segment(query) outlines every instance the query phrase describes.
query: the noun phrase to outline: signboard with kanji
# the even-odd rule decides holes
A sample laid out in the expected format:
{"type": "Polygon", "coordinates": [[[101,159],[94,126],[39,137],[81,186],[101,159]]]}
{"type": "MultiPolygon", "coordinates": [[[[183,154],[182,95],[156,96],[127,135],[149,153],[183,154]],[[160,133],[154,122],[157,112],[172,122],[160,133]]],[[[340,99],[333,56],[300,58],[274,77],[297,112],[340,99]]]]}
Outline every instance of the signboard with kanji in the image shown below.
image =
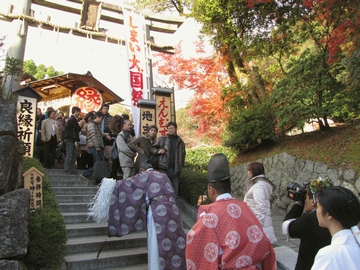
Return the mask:
{"type": "Polygon", "coordinates": [[[73,94],[72,96],[72,100],[71,104],[73,108],[75,106],[80,108],[83,113],[86,113],[94,111],[99,111],[102,105],[103,101],[103,100],[102,96],[100,92],[94,88],[90,87],[79,87],[73,94]]]}
{"type": "Polygon", "coordinates": [[[30,190],[30,210],[32,211],[39,207],[42,207],[43,203],[42,184],[42,178],[44,174],[34,167],[32,167],[26,171],[23,175],[24,179],[24,188],[26,188],[30,190]]]}
{"type": "Polygon", "coordinates": [[[154,94],[155,92],[156,114],[156,125],[158,128],[158,135],[161,136],[165,136],[167,132],[167,124],[171,121],[175,121],[176,117],[175,116],[175,109],[174,104],[173,89],[163,88],[153,88],[154,94]]]}
{"type": "Polygon", "coordinates": [[[27,97],[19,95],[17,99],[17,112],[18,134],[18,139],[24,142],[25,150],[25,156],[32,157],[34,152],[35,128],[36,113],[37,99],[35,98],[27,97]]]}
{"type": "Polygon", "coordinates": [[[151,100],[141,100],[139,101],[140,111],[140,129],[141,135],[143,135],[148,132],[147,131],[149,126],[152,125],[156,125],[156,109],[155,111],[156,106],[155,101],[151,100]]]}

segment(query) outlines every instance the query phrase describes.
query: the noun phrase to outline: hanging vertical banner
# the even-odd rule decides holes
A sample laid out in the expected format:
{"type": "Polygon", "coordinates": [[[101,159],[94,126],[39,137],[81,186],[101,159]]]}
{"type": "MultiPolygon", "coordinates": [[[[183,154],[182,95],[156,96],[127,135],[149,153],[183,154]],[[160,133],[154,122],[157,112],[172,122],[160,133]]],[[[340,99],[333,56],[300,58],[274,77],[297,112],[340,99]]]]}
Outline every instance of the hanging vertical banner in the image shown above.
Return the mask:
{"type": "Polygon", "coordinates": [[[138,105],[138,100],[143,99],[144,91],[146,88],[146,61],[144,31],[144,19],[142,15],[128,8],[123,8],[124,23],[125,29],[125,41],[127,53],[128,73],[132,112],[133,116],[134,126],[136,136],[140,136],[140,109],[138,105]]]}
{"type": "Polygon", "coordinates": [[[17,112],[18,134],[18,139],[24,142],[26,152],[25,156],[29,157],[33,157],[34,152],[35,130],[36,109],[37,99],[29,97],[21,96],[19,94],[17,101],[17,112]]]}

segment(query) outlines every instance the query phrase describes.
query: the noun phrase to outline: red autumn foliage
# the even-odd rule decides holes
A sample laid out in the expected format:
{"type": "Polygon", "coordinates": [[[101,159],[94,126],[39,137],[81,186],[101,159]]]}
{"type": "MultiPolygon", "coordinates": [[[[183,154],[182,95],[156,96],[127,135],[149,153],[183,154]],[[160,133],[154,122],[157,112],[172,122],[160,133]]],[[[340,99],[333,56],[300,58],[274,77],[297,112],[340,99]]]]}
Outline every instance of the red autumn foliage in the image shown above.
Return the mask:
{"type": "Polygon", "coordinates": [[[158,67],[158,73],[169,76],[169,83],[175,83],[179,89],[193,89],[195,93],[190,102],[190,107],[187,112],[192,118],[192,124],[197,125],[196,136],[207,139],[214,144],[219,144],[221,140],[221,136],[227,123],[228,114],[224,106],[226,100],[222,96],[222,88],[228,84],[228,77],[224,67],[224,63],[219,55],[206,55],[202,42],[195,43],[197,56],[186,59],[181,56],[181,43],[177,46],[175,55],[167,55],[159,54],[156,56],[161,56],[161,60],[154,62],[154,66],[158,67]]]}

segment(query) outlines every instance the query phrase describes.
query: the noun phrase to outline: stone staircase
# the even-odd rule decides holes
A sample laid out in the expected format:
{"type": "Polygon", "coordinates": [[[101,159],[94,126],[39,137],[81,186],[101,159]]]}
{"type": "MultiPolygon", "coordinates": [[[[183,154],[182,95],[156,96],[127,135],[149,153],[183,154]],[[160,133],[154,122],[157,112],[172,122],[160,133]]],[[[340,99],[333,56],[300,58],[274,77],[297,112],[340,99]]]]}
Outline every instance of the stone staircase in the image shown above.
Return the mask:
{"type": "Polygon", "coordinates": [[[46,170],[49,180],[58,202],[60,210],[63,214],[66,226],[67,236],[67,253],[65,257],[65,266],[67,270],[74,269],[83,269],[89,270],[93,269],[124,270],[143,270],[147,269],[147,253],[146,232],[133,233],[125,237],[107,237],[107,223],[98,224],[87,218],[87,206],[98,190],[94,182],[90,181],[79,175],[65,175],[62,170],[58,169],[46,170]],[[102,250],[98,257],[98,252],[102,247],[102,250]]]}

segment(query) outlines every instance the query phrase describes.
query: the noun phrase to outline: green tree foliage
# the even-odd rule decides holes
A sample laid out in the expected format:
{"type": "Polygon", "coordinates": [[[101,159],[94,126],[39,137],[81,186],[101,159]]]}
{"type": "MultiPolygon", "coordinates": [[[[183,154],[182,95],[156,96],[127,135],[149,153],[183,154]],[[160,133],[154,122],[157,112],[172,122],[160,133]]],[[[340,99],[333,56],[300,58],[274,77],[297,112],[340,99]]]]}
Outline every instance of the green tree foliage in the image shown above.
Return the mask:
{"type": "Polygon", "coordinates": [[[270,103],[266,102],[255,105],[250,108],[246,110],[239,110],[236,114],[232,114],[229,120],[228,131],[229,137],[224,145],[228,146],[233,147],[240,150],[244,150],[257,144],[265,142],[272,139],[275,135],[275,122],[272,109],[270,103]]]}
{"type": "Polygon", "coordinates": [[[236,157],[236,153],[229,148],[225,147],[216,146],[214,147],[198,147],[187,150],[184,168],[181,174],[179,184],[179,196],[185,200],[192,205],[196,206],[198,201],[199,195],[204,195],[207,187],[207,175],[208,163],[212,155],[219,153],[224,153],[227,157],[230,164],[234,161],[236,157]]]}
{"type": "Polygon", "coordinates": [[[176,12],[180,15],[184,15],[186,12],[190,10],[191,6],[192,0],[137,0],[135,4],[132,2],[133,3],[129,3],[134,6],[139,10],[147,9],[156,13],[169,12],[176,12]]]}
{"type": "Polygon", "coordinates": [[[44,64],[40,64],[37,66],[33,60],[25,60],[23,66],[23,73],[33,76],[38,80],[43,79],[47,77],[52,77],[60,75],[64,74],[63,73],[62,71],[56,71],[53,66],[46,67],[44,64]]]}
{"type": "MultiPolygon", "coordinates": [[[[224,136],[230,144],[242,147],[259,138],[248,136],[259,132],[250,128],[267,127],[268,123],[277,123],[277,127],[281,130],[295,124],[301,126],[307,121],[315,119],[323,130],[328,128],[327,118],[347,119],[357,117],[359,109],[357,80],[359,72],[357,60],[360,40],[360,2],[344,0],[293,0],[227,0],[194,0],[191,15],[203,25],[202,33],[209,36],[215,49],[221,54],[230,82],[222,90],[221,97],[227,97],[223,108],[230,116],[228,131],[236,131],[238,136],[245,136],[236,138],[229,133],[224,136]],[[270,115],[275,119],[265,117],[257,117],[258,124],[246,125],[248,116],[259,110],[260,105],[269,101],[274,102],[263,106],[271,106],[273,111],[270,115]],[[232,126],[239,123],[245,124],[247,128],[239,132],[240,128],[232,126]]],[[[275,133],[272,129],[262,129],[263,136],[269,138],[275,133]],[[270,131],[265,136],[264,131],[270,131]]],[[[189,111],[196,111],[199,106],[198,102],[191,104],[189,111]]]]}
{"type": "Polygon", "coordinates": [[[338,71],[332,70],[324,60],[323,54],[317,53],[314,54],[310,49],[306,49],[299,58],[293,59],[289,65],[289,70],[286,76],[278,82],[272,94],[272,100],[276,108],[276,115],[279,120],[279,127],[282,128],[294,124],[301,128],[305,122],[312,120],[318,123],[321,130],[329,128],[328,119],[335,111],[337,107],[342,106],[342,99],[339,95],[344,88],[344,85],[336,80],[332,74],[338,71]]]}
{"type": "Polygon", "coordinates": [[[23,62],[19,59],[7,56],[6,57],[5,62],[5,66],[3,71],[3,75],[0,89],[1,91],[1,97],[8,99],[10,98],[14,87],[15,78],[19,76],[21,74],[22,66],[23,62]],[[6,83],[7,85],[7,80],[9,80],[8,87],[5,87],[6,83]]]}

